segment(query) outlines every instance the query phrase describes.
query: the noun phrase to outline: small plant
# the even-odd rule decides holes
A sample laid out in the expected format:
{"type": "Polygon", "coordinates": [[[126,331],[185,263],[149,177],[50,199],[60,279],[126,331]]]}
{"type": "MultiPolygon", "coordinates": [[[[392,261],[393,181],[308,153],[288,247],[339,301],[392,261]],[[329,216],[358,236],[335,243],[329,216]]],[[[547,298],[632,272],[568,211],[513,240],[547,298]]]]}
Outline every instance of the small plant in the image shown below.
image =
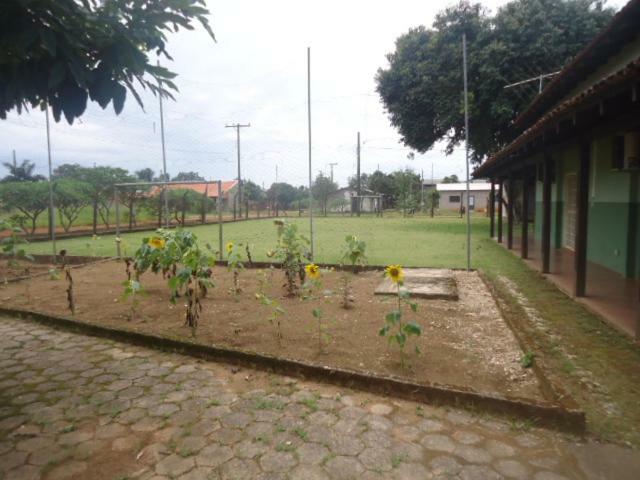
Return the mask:
{"type": "Polygon", "coordinates": [[[522,367],[525,368],[530,368],[534,365],[534,360],[536,356],[534,352],[528,351],[522,357],[520,362],[522,367]]]}
{"type": "Polygon", "coordinates": [[[237,300],[241,290],[239,279],[239,273],[244,269],[244,265],[241,260],[240,251],[243,244],[235,244],[232,242],[228,242],[227,247],[227,255],[228,253],[227,265],[228,271],[232,272],[233,276],[233,287],[229,290],[237,300]]]}
{"type": "Polygon", "coordinates": [[[298,277],[302,285],[305,279],[305,273],[304,266],[306,261],[310,259],[310,253],[308,249],[309,241],[306,237],[298,233],[298,228],[296,224],[289,224],[282,220],[277,220],[273,223],[277,226],[278,240],[275,250],[267,253],[268,257],[274,257],[280,261],[286,277],[285,289],[288,296],[292,297],[298,295],[298,277]]]}
{"type": "Polygon", "coordinates": [[[269,307],[270,313],[268,318],[270,322],[275,328],[275,335],[279,346],[283,337],[282,333],[281,326],[280,316],[286,313],[278,301],[269,297],[265,294],[256,293],[256,297],[262,305],[269,307]]]}
{"type": "Polygon", "coordinates": [[[139,281],[130,278],[122,284],[124,288],[123,297],[124,300],[131,298],[131,306],[129,318],[129,321],[133,321],[136,317],[139,304],[139,296],[144,293],[143,287],[139,281]]]}
{"type": "MultiPolygon", "coordinates": [[[[345,237],[345,245],[343,249],[343,254],[341,260],[342,265],[350,264],[354,273],[358,273],[359,267],[366,265],[367,261],[365,253],[366,249],[366,243],[354,235],[349,235],[345,237]]],[[[353,274],[344,270],[341,273],[340,286],[342,299],[341,306],[346,309],[350,308],[354,301],[351,286],[352,278],[353,274]]]]}
{"type": "Polygon", "coordinates": [[[17,266],[19,259],[25,259],[33,262],[33,257],[27,254],[25,250],[20,246],[28,243],[22,234],[24,233],[23,229],[11,220],[0,220],[0,233],[8,231],[8,235],[2,235],[2,239],[0,241],[0,247],[3,253],[9,255],[8,265],[13,267],[17,266]]]}
{"type": "MultiPolygon", "coordinates": [[[[212,272],[211,268],[215,263],[215,258],[206,253],[195,244],[185,252],[180,260],[181,264],[181,268],[175,275],[170,277],[168,281],[169,288],[174,292],[184,289],[186,293],[187,300],[185,318],[185,325],[191,328],[194,335],[202,309],[201,299],[207,294],[207,289],[215,286],[211,278],[212,272]]],[[[176,300],[175,295],[171,297],[174,304],[176,300]]]]}
{"type": "Polygon", "coordinates": [[[91,238],[90,242],[87,243],[86,246],[90,253],[90,256],[97,256],[97,243],[100,239],[100,237],[94,234],[91,238]]]}
{"type": "MultiPolygon", "coordinates": [[[[402,307],[404,303],[408,304],[413,312],[417,312],[417,304],[409,301],[410,293],[406,290],[401,290],[404,278],[404,273],[400,265],[390,265],[385,270],[385,276],[391,280],[396,285],[397,291],[397,308],[385,316],[385,324],[379,331],[379,336],[387,336],[389,344],[396,342],[400,350],[401,367],[405,368],[404,349],[407,341],[410,336],[420,336],[422,331],[421,327],[417,324],[413,322],[403,322],[403,318],[402,307]]],[[[416,345],[416,353],[419,353],[419,349],[416,345]]]]}
{"type": "Polygon", "coordinates": [[[54,267],[48,270],[48,278],[51,280],[55,281],[60,280],[60,273],[58,269],[54,267]]]}

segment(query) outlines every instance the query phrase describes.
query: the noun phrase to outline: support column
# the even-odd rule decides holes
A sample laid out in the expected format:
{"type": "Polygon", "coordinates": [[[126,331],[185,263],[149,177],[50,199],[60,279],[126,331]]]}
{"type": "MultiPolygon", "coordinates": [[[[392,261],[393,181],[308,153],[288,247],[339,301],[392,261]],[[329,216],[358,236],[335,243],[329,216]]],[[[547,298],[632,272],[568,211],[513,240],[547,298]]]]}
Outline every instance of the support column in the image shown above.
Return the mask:
{"type": "Polygon", "coordinates": [[[546,274],[550,273],[551,245],[551,202],[552,184],[551,180],[552,172],[552,160],[550,154],[546,153],[543,164],[543,181],[542,204],[542,237],[541,241],[542,255],[542,273],[546,274]]]}
{"type": "Polygon", "coordinates": [[[495,189],[494,180],[493,176],[490,180],[491,184],[491,189],[489,199],[489,205],[490,227],[490,238],[493,238],[495,234],[495,189]]]}
{"type": "Polygon", "coordinates": [[[579,162],[577,184],[577,199],[575,253],[575,280],[574,293],[576,297],[586,296],[587,251],[588,211],[589,177],[590,179],[590,141],[581,139],[579,147],[579,162]]]}
{"type": "Polygon", "coordinates": [[[507,209],[507,248],[511,250],[513,247],[514,214],[513,208],[514,198],[514,189],[513,174],[510,172],[508,176],[507,183],[507,189],[506,189],[508,198],[507,209]]]}
{"type": "Polygon", "coordinates": [[[498,243],[503,243],[503,179],[500,178],[498,188],[498,208],[497,227],[498,243]]]}
{"type": "Polygon", "coordinates": [[[521,252],[521,258],[526,259],[528,258],[528,230],[529,204],[528,198],[529,194],[529,189],[528,180],[526,172],[522,176],[522,207],[521,252]]]}

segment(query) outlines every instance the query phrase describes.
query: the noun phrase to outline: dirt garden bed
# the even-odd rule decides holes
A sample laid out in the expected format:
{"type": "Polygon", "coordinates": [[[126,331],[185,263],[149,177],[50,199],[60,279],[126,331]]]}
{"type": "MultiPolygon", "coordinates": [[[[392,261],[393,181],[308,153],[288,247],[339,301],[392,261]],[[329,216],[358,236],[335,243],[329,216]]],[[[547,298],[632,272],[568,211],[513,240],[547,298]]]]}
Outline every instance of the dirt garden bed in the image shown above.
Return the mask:
{"type": "Polygon", "coordinates": [[[3,283],[14,281],[18,279],[48,272],[54,266],[47,264],[41,264],[23,260],[9,260],[4,258],[0,258],[0,282],[3,283]]]}
{"type": "MultiPolygon", "coordinates": [[[[311,299],[286,298],[281,287],[285,277],[279,270],[267,271],[268,280],[265,293],[279,302],[286,313],[281,316],[283,340],[277,341],[274,326],[268,320],[270,310],[256,299],[259,284],[257,269],[246,269],[240,275],[242,292],[236,299],[229,291],[232,277],[224,267],[215,267],[213,275],[216,286],[203,301],[204,308],[195,337],[184,324],[184,303],[181,298],[176,305],[170,304],[168,288],[161,275],[145,274],[141,280],[147,293],[140,297],[139,318],[129,321],[130,302],[122,298],[125,264],[116,260],[74,268],[76,318],[87,323],[193,342],[254,352],[326,366],[394,377],[421,384],[436,384],[461,388],[479,393],[525,399],[535,402],[545,402],[537,377],[532,371],[521,366],[522,351],[511,331],[503,320],[493,298],[478,274],[456,271],[451,273],[458,285],[459,301],[417,299],[418,310],[415,314],[406,309],[406,314],[422,326],[423,331],[416,343],[422,352],[417,356],[413,351],[413,338],[407,349],[408,368],[401,367],[397,348],[378,335],[386,313],[394,308],[394,298],[374,295],[374,290],[381,280],[381,272],[369,271],[354,276],[353,285],[356,306],[348,310],[341,308],[338,290],[341,272],[327,271],[323,276],[322,287],[311,299]],[[322,353],[318,349],[315,318],[311,315],[314,308],[321,308],[328,336],[322,353]]],[[[28,310],[51,315],[68,316],[65,281],[41,276],[0,287],[0,297],[3,307],[28,310]]]]}

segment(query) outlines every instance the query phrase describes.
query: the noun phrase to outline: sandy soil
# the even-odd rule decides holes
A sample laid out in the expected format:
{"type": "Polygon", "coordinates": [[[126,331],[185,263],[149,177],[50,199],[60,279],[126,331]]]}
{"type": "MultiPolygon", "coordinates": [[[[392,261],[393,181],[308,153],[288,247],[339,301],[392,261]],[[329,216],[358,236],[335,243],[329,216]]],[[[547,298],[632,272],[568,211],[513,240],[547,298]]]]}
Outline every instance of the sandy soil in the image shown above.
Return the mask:
{"type": "MultiPolygon", "coordinates": [[[[434,383],[467,388],[480,392],[542,400],[535,374],[519,365],[522,353],[512,333],[502,318],[494,300],[477,273],[454,272],[460,295],[459,301],[437,300],[418,300],[418,312],[414,315],[407,306],[404,311],[406,319],[418,322],[424,330],[419,339],[412,338],[406,347],[408,369],[400,367],[398,348],[378,335],[386,314],[395,307],[395,299],[372,295],[381,278],[381,272],[368,272],[353,276],[354,307],[346,311],[340,306],[339,281],[342,273],[331,271],[324,272],[321,287],[308,299],[284,298],[284,275],[280,270],[266,271],[267,283],[266,294],[278,301],[286,312],[281,318],[283,339],[278,343],[274,326],[269,320],[270,310],[256,299],[259,270],[247,269],[240,274],[242,293],[236,298],[229,292],[232,276],[224,267],[215,267],[213,276],[216,286],[203,301],[204,308],[194,340],[191,336],[191,330],[184,326],[184,301],[172,305],[169,301],[169,291],[162,276],[146,273],[141,280],[147,293],[140,297],[139,317],[130,322],[130,302],[122,299],[122,282],[126,279],[124,262],[112,261],[73,269],[76,297],[76,317],[87,322],[221,346],[226,346],[333,366],[397,376],[421,383],[434,383]],[[318,350],[317,323],[312,314],[314,308],[322,308],[326,334],[322,353],[318,350]],[[415,344],[419,347],[421,354],[414,353],[415,344]]],[[[51,280],[45,276],[0,287],[0,298],[2,305],[67,316],[65,280],[51,280]]]]}

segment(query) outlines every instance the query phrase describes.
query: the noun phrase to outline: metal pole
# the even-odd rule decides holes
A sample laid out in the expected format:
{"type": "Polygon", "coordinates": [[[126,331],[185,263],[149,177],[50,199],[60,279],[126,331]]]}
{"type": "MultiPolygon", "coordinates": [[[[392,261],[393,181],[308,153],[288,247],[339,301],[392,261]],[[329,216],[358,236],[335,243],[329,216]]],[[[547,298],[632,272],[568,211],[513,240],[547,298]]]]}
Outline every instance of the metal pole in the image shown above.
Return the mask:
{"type": "Polygon", "coordinates": [[[466,205],[467,227],[467,271],[470,271],[471,267],[471,227],[469,189],[470,191],[469,182],[469,125],[468,100],[467,60],[466,33],[463,33],[462,41],[463,45],[463,65],[464,87],[465,126],[465,148],[466,182],[466,205]]]}
{"type": "Polygon", "coordinates": [[[357,195],[356,208],[357,216],[360,217],[361,195],[361,181],[360,158],[361,154],[360,137],[360,132],[357,132],[357,195]]]}
{"type": "MultiPolygon", "coordinates": [[[[239,217],[242,218],[242,210],[243,190],[241,174],[241,158],[240,135],[240,128],[250,127],[252,125],[250,123],[246,124],[241,124],[237,123],[230,125],[225,125],[225,128],[235,128],[237,137],[237,166],[238,174],[237,178],[238,184],[238,195],[239,217]]],[[[236,203],[234,199],[234,213],[235,211],[235,205],[236,203]]],[[[234,214],[234,221],[235,219],[235,212],[234,214]]]]}
{"type": "MultiPolygon", "coordinates": [[[[160,80],[158,80],[158,85],[160,90],[159,93],[160,122],[161,132],[162,159],[163,163],[163,170],[164,178],[165,182],[168,182],[166,158],[165,138],[164,129],[163,107],[162,94],[162,84],[160,80]]],[[[165,227],[168,227],[169,218],[168,211],[169,213],[168,204],[168,197],[166,188],[163,189],[164,205],[165,227]]],[[[157,65],[160,66],[160,62],[158,60],[157,65]]]]}
{"type": "Polygon", "coordinates": [[[217,180],[218,192],[217,201],[218,219],[219,241],[219,258],[222,262],[223,258],[223,228],[222,223],[223,225],[222,208],[222,184],[221,180],[217,180]]]}
{"type": "Polygon", "coordinates": [[[57,264],[56,231],[54,197],[53,187],[52,164],[50,133],[49,110],[48,103],[45,104],[46,120],[46,128],[47,144],[48,162],[49,184],[49,199],[50,221],[51,235],[53,258],[53,263],[57,264]]]}
{"type": "Polygon", "coordinates": [[[114,185],[114,202],[115,206],[116,224],[116,237],[117,257],[121,259],[121,250],[120,227],[120,215],[119,200],[119,196],[118,187],[114,185]]]}
{"type": "Polygon", "coordinates": [[[311,72],[310,63],[310,46],[307,49],[307,87],[308,99],[307,103],[308,109],[308,151],[309,173],[309,206],[310,228],[310,246],[311,262],[314,258],[314,240],[313,217],[312,205],[313,201],[312,188],[312,141],[311,118],[311,87],[310,76],[311,72]]]}

